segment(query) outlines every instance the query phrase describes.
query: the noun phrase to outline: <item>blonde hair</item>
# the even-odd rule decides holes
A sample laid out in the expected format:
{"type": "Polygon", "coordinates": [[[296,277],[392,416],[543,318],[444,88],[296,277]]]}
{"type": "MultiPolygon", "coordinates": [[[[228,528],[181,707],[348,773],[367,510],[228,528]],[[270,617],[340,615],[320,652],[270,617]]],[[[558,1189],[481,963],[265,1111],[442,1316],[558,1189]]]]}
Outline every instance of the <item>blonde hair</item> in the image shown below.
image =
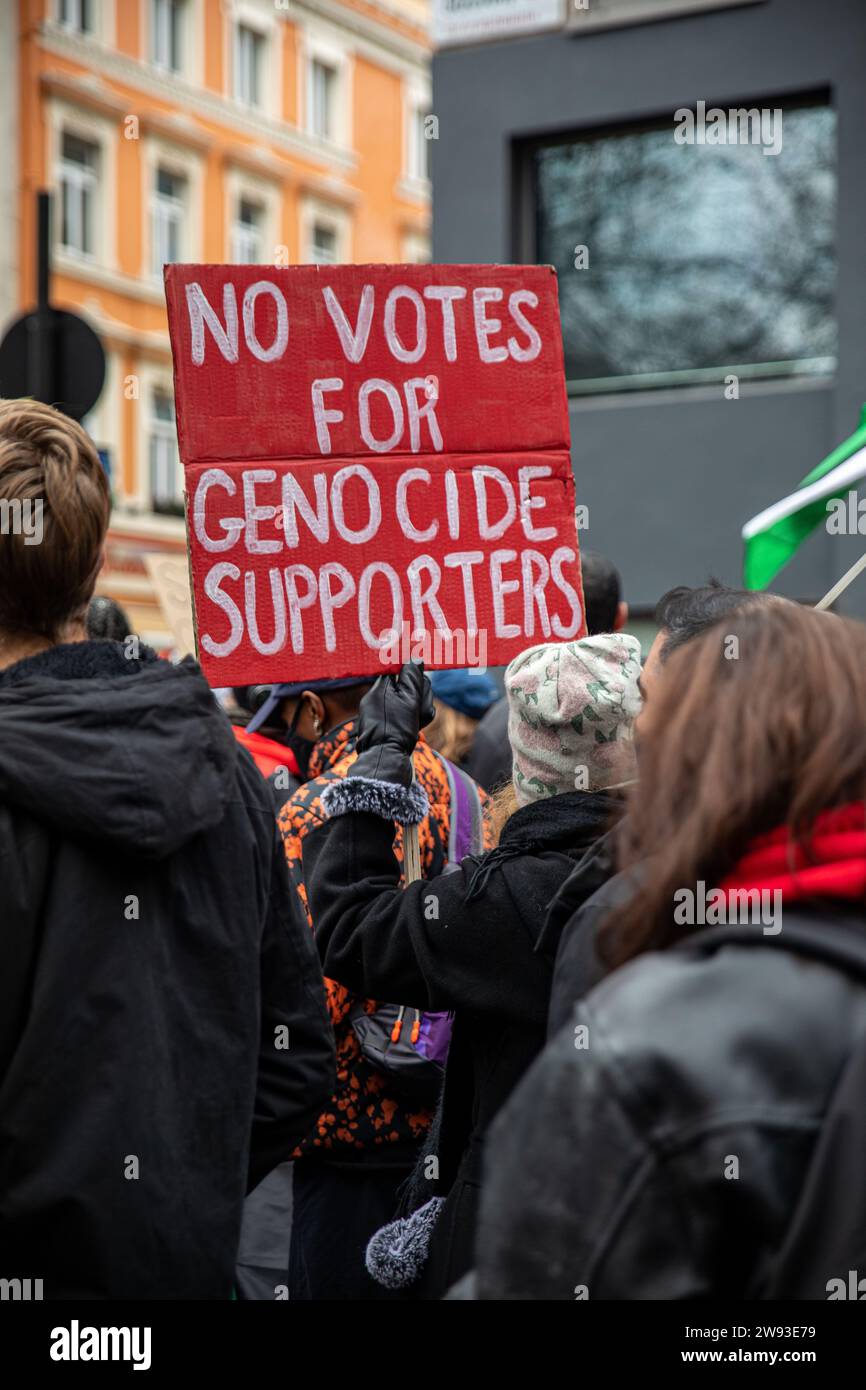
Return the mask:
{"type": "Polygon", "coordinates": [[[434,699],[436,713],[434,719],[424,730],[425,739],[431,747],[453,762],[460,763],[465,759],[473,743],[478,721],[446,704],[434,699]]]}
{"type": "Polygon", "coordinates": [[[110,497],[107,478],[94,445],[80,425],[53,408],[30,399],[0,400],[0,505],[4,530],[0,547],[0,629],[8,633],[37,636],[57,641],[69,623],[83,618],[99,572],[110,513],[110,497]],[[40,523],[39,536],[21,534],[22,525],[9,525],[26,505],[28,517],[37,506],[40,523]]]}
{"type": "Polygon", "coordinates": [[[493,846],[498,845],[503,830],[505,825],[511,817],[520,807],[513,781],[509,781],[490,794],[488,810],[490,822],[493,846]]]}

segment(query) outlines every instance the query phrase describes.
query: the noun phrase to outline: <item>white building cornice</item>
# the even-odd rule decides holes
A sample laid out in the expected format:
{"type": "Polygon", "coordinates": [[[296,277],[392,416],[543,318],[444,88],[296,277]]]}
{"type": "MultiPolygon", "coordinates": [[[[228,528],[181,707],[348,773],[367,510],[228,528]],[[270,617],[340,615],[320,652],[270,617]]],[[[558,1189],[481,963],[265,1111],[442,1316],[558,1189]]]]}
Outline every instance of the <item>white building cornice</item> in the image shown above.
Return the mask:
{"type": "MultiPolygon", "coordinates": [[[[78,62],[106,78],[186,110],[190,114],[257,141],[266,140],[285,153],[321,164],[328,168],[351,172],[357,168],[358,158],[353,151],[343,150],[317,139],[286,123],[254,112],[205,88],[194,86],[182,78],[165,73],[128,56],[109,49],[91,39],[65,31],[49,21],[44,21],[40,28],[39,42],[44,51],[78,62]]],[[[89,89],[93,100],[99,90],[86,82],[80,85],[83,97],[89,89]]]]}
{"type": "MultiPolygon", "coordinates": [[[[431,46],[397,31],[384,22],[379,22],[359,11],[336,0],[288,0],[286,8],[281,11],[289,21],[303,26],[306,21],[325,20],[354,38],[362,55],[383,64],[388,56],[399,70],[427,70],[431,57],[431,46]]],[[[397,9],[377,2],[374,7],[406,23],[406,16],[397,9]]]]}

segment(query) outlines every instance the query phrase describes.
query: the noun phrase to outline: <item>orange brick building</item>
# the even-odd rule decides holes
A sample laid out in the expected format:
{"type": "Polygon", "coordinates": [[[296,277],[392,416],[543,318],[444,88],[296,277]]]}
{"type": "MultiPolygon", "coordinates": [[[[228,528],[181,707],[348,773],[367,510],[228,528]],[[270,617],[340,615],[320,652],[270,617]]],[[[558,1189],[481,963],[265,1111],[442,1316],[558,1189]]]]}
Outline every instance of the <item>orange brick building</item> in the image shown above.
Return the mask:
{"type": "Polygon", "coordinates": [[[115,508],[101,588],[123,603],[141,635],[161,643],[167,633],[141,557],[147,550],[183,553],[182,484],[174,432],[171,369],[161,270],[165,261],[278,263],[427,260],[430,192],[425,124],[430,98],[426,0],[18,0],[18,32],[7,32],[17,52],[17,226],[10,229],[17,248],[18,308],[30,307],[35,293],[35,192],[44,186],[54,191],[53,301],[82,311],[101,336],[107,353],[106,386],[86,425],[109,459],[115,508]]]}

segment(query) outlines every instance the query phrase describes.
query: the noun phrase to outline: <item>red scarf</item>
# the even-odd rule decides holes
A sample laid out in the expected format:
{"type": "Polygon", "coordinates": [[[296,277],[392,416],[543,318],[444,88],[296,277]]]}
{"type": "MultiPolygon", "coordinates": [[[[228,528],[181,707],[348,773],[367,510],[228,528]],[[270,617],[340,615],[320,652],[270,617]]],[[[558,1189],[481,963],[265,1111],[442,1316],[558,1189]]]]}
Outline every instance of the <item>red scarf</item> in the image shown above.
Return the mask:
{"type": "Polygon", "coordinates": [[[290,747],[257,732],[249,732],[244,726],[232,725],[233,731],[238,742],[249,751],[262,775],[267,779],[280,767],[285,767],[292,776],[299,777],[300,772],[295,755],[290,747]]]}
{"type": "Polygon", "coordinates": [[[866,897],[866,811],[862,802],[820,813],[805,847],[793,842],[789,828],[784,826],[753,840],[747,853],[740,859],[720,886],[725,891],[740,889],[782,890],[785,902],[812,897],[832,897],[855,900],[866,897]]]}

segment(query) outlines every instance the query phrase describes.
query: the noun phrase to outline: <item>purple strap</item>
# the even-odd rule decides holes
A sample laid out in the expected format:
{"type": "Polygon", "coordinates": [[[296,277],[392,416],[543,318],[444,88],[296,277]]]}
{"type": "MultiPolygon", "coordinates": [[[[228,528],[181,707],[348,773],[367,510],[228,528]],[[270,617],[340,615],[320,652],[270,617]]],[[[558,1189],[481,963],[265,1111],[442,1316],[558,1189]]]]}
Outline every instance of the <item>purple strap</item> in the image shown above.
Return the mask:
{"type": "Polygon", "coordinates": [[[455,864],[459,864],[472,850],[472,812],[468,788],[464,777],[459,770],[448,765],[452,789],[452,804],[450,846],[450,857],[455,864]]]}

